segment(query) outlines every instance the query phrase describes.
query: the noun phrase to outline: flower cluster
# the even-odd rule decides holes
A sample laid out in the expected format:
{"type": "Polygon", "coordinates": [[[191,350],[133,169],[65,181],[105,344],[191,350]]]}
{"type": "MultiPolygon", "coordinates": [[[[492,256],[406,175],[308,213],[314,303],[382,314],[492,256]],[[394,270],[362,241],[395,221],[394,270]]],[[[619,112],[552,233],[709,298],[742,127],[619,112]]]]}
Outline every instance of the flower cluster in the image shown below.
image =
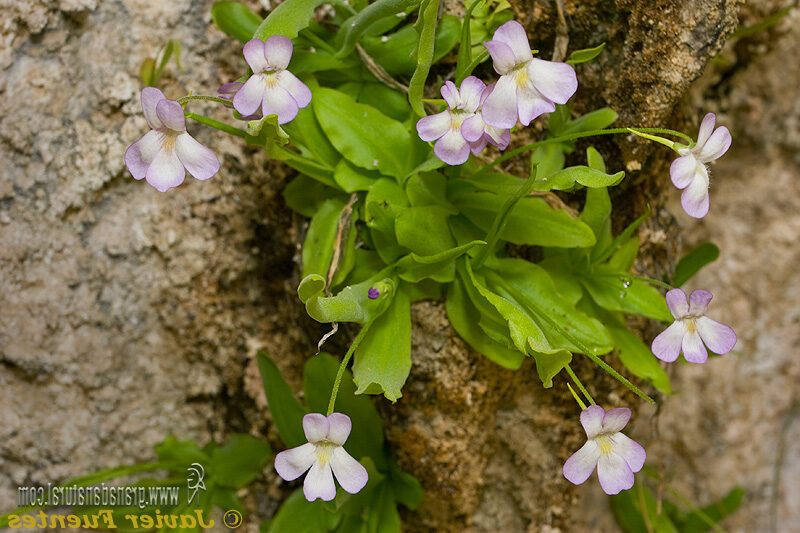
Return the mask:
{"type": "MultiPolygon", "coordinates": [[[[167,99],[159,89],[145,86],[141,94],[141,102],[144,115],[151,130],[127,149],[124,158],[127,167],[136,180],[144,179],[158,191],[164,192],[183,183],[187,169],[196,179],[205,180],[216,174],[219,169],[219,161],[212,151],[196,141],[186,130],[184,109],[179,102],[167,99]]],[[[253,39],[244,45],[243,55],[254,74],[245,82],[231,82],[220,87],[218,92],[222,98],[229,100],[244,120],[255,120],[270,115],[276,115],[280,125],[295,119],[300,109],[309,105],[312,97],[310,89],[287,69],[293,52],[292,41],[285,37],[276,35],[264,41],[253,39]]]]}
{"type": "Polygon", "coordinates": [[[494,69],[501,76],[497,82],[487,85],[474,76],[466,77],[459,88],[449,80],[441,88],[441,93],[448,107],[446,111],[420,119],[417,124],[418,137],[427,142],[435,141],[434,154],[449,165],[460,165],[468,160],[470,152],[477,155],[490,143],[502,150],[509,146],[510,130],[519,122],[525,126],[542,114],[555,111],[555,104],[565,104],[577,89],[577,79],[574,69],[566,63],[552,62],[534,58],[524,29],[520,23],[512,20],[499,27],[495,32],[492,40],[483,43],[493,60],[494,69]]]}

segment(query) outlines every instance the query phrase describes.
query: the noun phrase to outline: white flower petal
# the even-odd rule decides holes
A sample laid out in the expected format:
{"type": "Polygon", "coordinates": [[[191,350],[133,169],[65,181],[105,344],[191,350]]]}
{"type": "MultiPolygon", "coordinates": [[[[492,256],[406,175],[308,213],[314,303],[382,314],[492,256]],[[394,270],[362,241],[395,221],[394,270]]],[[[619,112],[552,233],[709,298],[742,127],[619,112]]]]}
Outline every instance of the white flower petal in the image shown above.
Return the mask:
{"type": "Polygon", "coordinates": [[[640,444],[621,433],[617,433],[609,436],[613,446],[613,452],[623,458],[628,464],[633,473],[638,472],[642,469],[646,459],[646,451],[640,444]]]}
{"type": "Polygon", "coordinates": [[[304,108],[308,106],[312,98],[311,90],[301,81],[289,71],[284,70],[276,74],[279,86],[286,90],[296,102],[299,108],[304,108]]]}
{"type": "Polygon", "coordinates": [[[693,154],[690,153],[677,158],[673,161],[670,167],[670,177],[673,184],[679,189],[686,189],[694,178],[698,163],[693,154]]]}
{"type": "Polygon", "coordinates": [[[330,461],[330,465],[337,480],[344,490],[351,494],[359,492],[366,484],[368,480],[368,474],[366,468],[357,461],[351,456],[347,452],[343,447],[339,447],[334,450],[330,461]]]}
{"type": "Polygon", "coordinates": [[[697,141],[695,145],[694,150],[698,152],[702,150],[705,144],[711,136],[714,130],[716,117],[714,113],[707,113],[704,117],[701,123],[698,134],[697,141]]]}
{"type": "Polygon", "coordinates": [[[265,53],[265,43],[259,39],[255,38],[249,41],[244,45],[243,54],[247,63],[250,67],[254,74],[258,74],[269,68],[265,53]]]}
{"type": "Polygon", "coordinates": [[[709,179],[706,168],[701,164],[697,169],[695,176],[691,183],[683,192],[681,196],[681,204],[685,212],[690,216],[696,218],[702,218],[708,213],[709,207],[709,193],[708,195],[709,179]]]}
{"type": "Polygon", "coordinates": [[[440,89],[440,92],[443,98],[450,109],[454,109],[460,104],[461,100],[459,92],[456,86],[453,82],[448,80],[440,89]]]}
{"type": "Polygon", "coordinates": [[[185,169],[177,156],[173,150],[161,149],[156,155],[149,167],[146,176],[146,181],[160,192],[164,192],[183,183],[185,176],[185,169]]]}
{"type": "Polygon", "coordinates": [[[160,138],[164,134],[151,130],[140,139],[128,147],[124,155],[124,160],[127,167],[135,179],[140,180],[144,178],[151,163],[161,148],[160,138]]]}
{"type": "Polygon", "coordinates": [[[496,42],[500,42],[508,46],[512,51],[514,55],[515,61],[518,64],[532,60],[532,54],[529,41],[524,28],[519,22],[512,20],[501,25],[495,32],[492,40],[496,42]]]}
{"type": "Polygon", "coordinates": [[[436,141],[434,148],[435,155],[441,160],[450,165],[459,165],[464,163],[468,160],[470,152],[470,146],[459,131],[455,131],[451,129],[446,134],[436,141]]]}
{"type": "Polygon", "coordinates": [[[516,58],[512,49],[504,43],[497,41],[487,41],[483,43],[493,60],[493,67],[496,72],[502,76],[511,72],[516,66],[516,58]]]}
{"type": "Polygon", "coordinates": [[[156,106],[156,113],[161,122],[165,126],[171,130],[179,132],[183,132],[186,131],[185,124],[185,117],[183,109],[177,101],[165,100],[159,101],[156,106]]]}
{"type": "Polygon", "coordinates": [[[277,70],[282,70],[287,68],[292,56],[293,50],[293,46],[291,40],[284,36],[278,35],[272,35],[266,40],[264,49],[267,62],[270,68],[277,70]]]}
{"type": "Polygon", "coordinates": [[[704,290],[695,290],[690,294],[689,299],[690,304],[689,307],[689,315],[697,317],[696,316],[704,315],[706,312],[708,304],[712,301],[713,295],[710,291],[704,290]]]}
{"type": "Polygon", "coordinates": [[[616,433],[621,431],[627,424],[631,416],[631,411],[627,408],[614,408],[606,412],[603,418],[602,427],[603,425],[603,433],[616,433]]]}
{"type": "Polygon", "coordinates": [[[187,133],[176,136],[175,151],[181,162],[188,171],[198,180],[205,180],[211,177],[217,173],[220,166],[219,161],[213,151],[206,147],[200,143],[187,133]]]}
{"type": "Polygon", "coordinates": [[[307,443],[297,447],[283,451],[276,455],[274,463],[275,468],[280,477],[286,481],[291,481],[298,478],[310,468],[316,459],[316,448],[314,444],[307,443]]]}
{"type": "Polygon", "coordinates": [[[158,89],[154,87],[145,87],[142,91],[140,96],[143,113],[147,122],[151,129],[159,129],[163,127],[163,125],[158,117],[156,113],[156,107],[159,102],[166,99],[163,93],[158,89]]]}
{"type": "Polygon", "coordinates": [[[323,415],[319,413],[309,413],[304,416],[302,423],[305,435],[309,443],[315,443],[327,439],[330,429],[329,420],[323,415]]]}
{"type": "Polygon", "coordinates": [[[345,443],[351,431],[352,425],[351,419],[347,415],[340,413],[333,413],[327,417],[330,429],[328,433],[327,440],[341,446],[345,443]]]}
{"type": "Polygon", "coordinates": [[[480,114],[475,114],[463,121],[461,127],[461,134],[468,142],[472,143],[477,141],[484,135],[485,127],[486,127],[480,114]]]}
{"type": "Polygon", "coordinates": [[[520,86],[517,90],[517,97],[518,117],[521,124],[527,126],[535,119],[545,113],[551,113],[555,111],[555,104],[544,96],[530,83],[524,86],[520,86]]]}
{"type": "Polygon", "coordinates": [[[598,477],[602,488],[606,494],[611,495],[617,494],[623,490],[630,489],[634,483],[634,474],[626,461],[619,455],[612,453],[599,457],[597,467],[598,477]]]}
{"type": "Polygon", "coordinates": [[[726,153],[732,142],[732,138],[728,128],[724,127],[717,128],[697,155],[698,159],[702,162],[706,163],[717,159],[726,153]]]}
{"type": "Polygon", "coordinates": [[[594,440],[588,440],[585,444],[566,461],[562,471],[565,478],[569,481],[577,485],[584,483],[589,478],[596,467],[601,454],[599,446],[594,440]]]}
{"type": "Polygon", "coordinates": [[[686,317],[689,312],[689,306],[686,295],[682,289],[672,289],[667,292],[665,297],[667,305],[674,318],[678,319],[686,317]]]}
{"type": "Polygon", "coordinates": [[[451,122],[451,114],[448,110],[437,114],[427,116],[422,118],[418,121],[416,126],[420,139],[427,142],[435,141],[444,135],[449,130],[451,122]]]}
{"type": "Polygon", "coordinates": [[[304,481],[303,491],[305,496],[308,501],[313,501],[319,498],[325,501],[330,501],[334,499],[336,495],[336,489],[330,464],[323,466],[316,462],[314,462],[304,481]]]}
{"type": "Polygon", "coordinates": [[[605,412],[602,407],[595,405],[591,405],[582,411],[580,415],[580,421],[589,439],[592,439],[602,432],[603,428],[603,419],[605,412]]]}
{"type": "Polygon", "coordinates": [[[264,117],[273,114],[277,115],[279,124],[284,124],[289,122],[295,118],[299,111],[298,103],[295,100],[288,92],[279,85],[266,87],[263,94],[262,111],[264,117]]]}
{"type": "Polygon", "coordinates": [[[494,88],[482,105],[482,116],[485,123],[498,129],[509,129],[515,126],[518,120],[517,99],[517,85],[514,76],[510,75],[503,75],[496,83],[494,88]]]}
{"type": "Polygon", "coordinates": [[[684,336],[687,330],[684,320],[678,319],[665,330],[657,336],[656,336],[651,345],[651,350],[656,357],[666,362],[674,362],[678,357],[681,351],[684,336]]]}
{"type": "Polygon", "coordinates": [[[708,356],[707,351],[698,332],[689,328],[683,338],[682,349],[684,357],[688,362],[695,363],[706,363],[708,356]]]}
{"type": "Polygon", "coordinates": [[[552,101],[559,104],[565,104],[572,96],[576,91],[578,86],[577,77],[574,68],[566,63],[554,62],[533,58],[527,69],[527,73],[530,79],[536,88],[543,96],[552,101]]]}
{"type": "Polygon", "coordinates": [[[725,354],[731,351],[737,343],[737,337],[733,329],[726,325],[715,321],[707,317],[700,317],[695,322],[699,334],[702,340],[711,351],[718,354],[725,354]]]}
{"type": "Polygon", "coordinates": [[[460,108],[468,113],[474,113],[478,108],[481,101],[481,97],[486,86],[481,80],[474,76],[469,76],[463,80],[459,91],[461,103],[460,108]]]}
{"type": "Polygon", "coordinates": [[[266,86],[265,81],[265,76],[262,74],[253,74],[235,94],[232,101],[234,107],[241,115],[246,116],[251,115],[257,111],[261,105],[266,86]]]}

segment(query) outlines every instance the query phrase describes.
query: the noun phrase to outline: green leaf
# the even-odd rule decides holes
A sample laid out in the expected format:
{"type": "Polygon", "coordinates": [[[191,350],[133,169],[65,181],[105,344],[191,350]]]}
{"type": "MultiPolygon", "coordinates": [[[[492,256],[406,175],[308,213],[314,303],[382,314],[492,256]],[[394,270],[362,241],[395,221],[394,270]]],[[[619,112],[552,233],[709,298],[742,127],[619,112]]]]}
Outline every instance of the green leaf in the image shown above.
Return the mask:
{"type": "Polygon", "coordinates": [[[340,153],[355,165],[368,170],[380,170],[382,174],[402,179],[406,174],[412,140],[408,129],[400,123],[381,113],[371,106],[358,103],[344,93],[329,88],[319,88],[314,96],[313,105],[316,116],[327,137],[340,153]]]}
{"type": "Polygon", "coordinates": [[[284,379],[273,360],[264,351],[259,351],[257,355],[257,361],[267,400],[273,420],[281,438],[286,446],[290,448],[299,446],[307,442],[302,427],[302,418],[308,412],[296,398],[294,393],[284,379]]]}
{"type": "Polygon", "coordinates": [[[649,205],[645,213],[635,220],[618,235],[609,245],[601,249],[598,245],[592,252],[592,263],[601,263],[605,261],[618,251],[624,244],[626,244],[640,224],[649,217],[650,213],[649,205]]]}
{"type": "Polygon", "coordinates": [[[680,524],[680,529],[681,533],[703,533],[711,530],[712,526],[708,523],[709,519],[712,523],[716,524],[739,509],[742,505],[745,494],[744,490],[740,487],[736,487],[729,492],[726,496],[716,502],[695,511],[686,514],[682,519],[680,524]]]}
{"type": "Polygon", "coordinates": [[[262,22],[262,18],[240,2],[232,1],[217,1],[212,5],[211,14],[213,21],[221,31],[243,43],[245,43],[251,39],[262,22]]]}
{"type": "Polygon", "coordinates": [[[344,39],[341,49],[337,52],[337,56],[342,57],[352,52],[363,33],[367,30],[375,23],[388,16],[395,15],[399,13],[407,12],[419,5],[420,0],[378,0],[362,10],[356,15],[346,21],[342,26],[346,29],[344,33],[344,39]]]}
{"type": "Polygon", "coordinates": [[[409,374],[411,366],[411,337],[410,304],[408,297],[403,290],[398,290],[387,310],[374,321],[354,353],[353,375],[357,388],[356,394],[382,394],[394,403],[402,396],[401,389],[409,374]]]}
{"type": "Polygon", "coordinates": [[[408,198],[411,205],[416,207],[427,206],[439,206],[447,208],[451,214],[457,214],[459,211],[446,200],[447,178],[439,172],[430,171],[412,174],[407,181],[405,187],[408,198]]]}
{"type": "MultiPolygon", "coordinates": [[[[165,463],[170,463],[182,466],[181,470],[185,470],[191,463],[196,462],[203,464],[207,464],[209,460],[208,455],[202,451],[194,440],[185,440],[181,441],[170,435],[165,438],[161,443],[157,444],[154,448],[160,462],[165,463]]],[[[77,485],[81,478],[71,481],[77,485]]]]}
{"type": "Polygon", "coordinates": [[[626,273],[630,272],[638,253],[639,245],[639,241],[638,237],[633,237],[620,247],[615,254],[611,256],[605,265],[609,270],[626,273]]]}
{"type": "Polygon", "coordinates": [[[417,508],[421,504],[424,497],[424,492],[418,480],[411,475],[400,470],[396,462],[392,461],[390,465],[389,476],[389,482],[393,489],[396,500],[412,510],[417,508]]]}
{"type": "Polygon", "coordinates": [[[606,188],[591,188],[586,190],[586,199],[580,219],[588,225],[592,229],[597,241],[592,251],[593,256],[598,249],[597,255],[600,256],[600,250],[604,250],[610,246],[612,241],[611,214],[611,202],[606,188]]]}
{"type": "Polygon", "coordinates": [[[258,27],[252,37],[264,40],[273,35],[282,35],[290,39],[294,39],[300,31],[308,26],[314,16],[314,12],[319,5],[323,4],[327,0],[287,0],[277,6],[258,27]]]}
{"type": "Polygon", "coordinates": [[[365,222],[370,230],[369,234],[378,253],[385,263],[390,264],[400,257],[404,252],[397,242],[395,231],[395,221],[398,215],[409,204],[402,189],[395,181],[383,178],[377,181],[371,186],[365,200],[365,222]]]}
{"type": "Polygon", "coordinates": [[[425,278],[429,278],[442,283],[449,282],[454,279],[455,267],[454,261],[461,256],[476,246],[485,245],[485,241],[477,240],[432,255],[424,256],[413,253],[406,255],[397,262],[398,274],[401,279],[415,284],[425,278]]]}
{"type": "Polygon", "coordinates": [[[353,322],[364,324],[379,316],[387,307],[395,291],[395,280],[383,277],[388,274],[388,269],[356,285],[347,286],[334,296],[328,297],[324,296],[325,278],[316,274],[311,274],[303,279],[298,288],[298,295],[304,304],[310,317],[322,323],[339,322],[353,322]],[[378,288],[382,294],[378,299],[369,299],[368,290],[372,287],[378,288]]]}
{"type": "Polygon", "coordinates": [[[498,259],[492,270],[487,270],[487,280],[492,288],[503,289],[503,296],[511,295],[526,309],[535,313],[539,325],[551,344],[559,348],[564,348],[574,352],[584,352],[577,346],[569,338],[574,338],[597,355],[609,352],[613,344],[609,334],[600,322],[587,316],[561,297],[546,271],[537,265],[521,259],[513,258],[498,259]]]}
{"type": "Polygon", "coordinates": [[[455,240],[450,232],[447,220],[451,213],[448,209],[437,206],[426,206],[424,207],[410,207],[400,211],[395,222],[395,231],[398,243],[415,253],[424,256],[428,256],[438,254],[456,246],[455,240]]]}
{"type": "Polygon", "coordinates": [[[576,182],[587,187],[594,188],[601,188],[616,185],[624,178],[625,173],[622,171],[612,175],[584,166],[573,166],[559,171],[554,174],[538,179],[535,185],[535,190],[543,191],[554,190],[569,190],[574,188],[576,182]]]}
{"type": "MultiPolygon", "coordinates": [[[[363,47],[373,60],[386,70],[391,76],[411,76],[416,68],[416,58],[413,52],[417,44],[417,36],[413,27],[409,25],[390,35],[379,38],[363,38],[363,47]]],[[[444,15],[441,19],[437,28],[434,45],[433,62],[435,63],[449,53],[458,42],[461,24],[459,18],[452,15],[444,15]]],[[[404,102],[407,108],[408,102],[404,97],[404,102]]]]}
{"type": "Polygon", "coordinates": [[[597,304],[607,310],[631,313],[666,322],[671,322],[673,318],[667,307],[664,296],[656,289],[642,280],[630,277],[627,273],[615,271],[599,266],[592,275],[583,276],[579,278],[581,283],[597,304]]]}
{"type": "Polygon", "coordinates": [[[487,335],[482,328],[476,328],[475,324],[481,323],[481,313],[471,300],[460,276],[458,276],[453,283],[449,283],[446,304],[446,308],[449,321],[458,334],[472,347],[500,366],[514,370],[520,367],[524,358],[523,354],[516,350],[510,349],[487,335]]]}
{"type": "Polygon", "coordinates": [[[347,197],[342,192],[324,185],[318,181],[301,174],[297,176],[287,185],[282,194],[287,205],[292,209],[305,216],[310,218],[314,216],[321,207],[323,203],[329,199],[335,199],[346,203],[347,197]]]}
{"type": "MultiPolygon", "coordinates": [[[[386,460],[383,445],[384,440],[382,422],[369,396],[355,395],[356,388],[351,373],[345,370],[339,389],[334,411],[348,415],[352,422],[352,431],[343,447],[355,458],[360,460],[364,457],[370,457],[379,469],[386,469],[386,460]]],[[[339,368],[339,361],[329,354],[323,352],[309,359],[304,368],[304,389],[305,399],[310,412],[326,413],[330,394],[339,368]]]]}
{"type": "Polygon", "coordinates": [[[404,93],[389,87],[381,83],[365,83],[357,99],[358,102],[369,105],[395,120],[403,122],[410,118],[412,111],[404,93]]]}
{"type": "Polygon", "coordinates": [[[705,266],[717,260],[720,252],[717,246],[710,242],[706,242],[700,244],[683,257],[682,257],[675,268],[674,281],[674,287],[680,287],[690,279],[701,269],[705,266]]]}
{"type": "Polygon", "coordinates": [[[565,161],[564,146],[560,144],[551,144],[538,147],[531,155],[531,169],[535,166],[536,178],[536,182],[542,182],[548,177],[558,172],[564,168],[565,161]]]}
{"type": "Polygon", "coordinates": [[[257,477],[272,454],[271,450],[267,442],[247,434],[233,433],[226,444],[214,450],[211,459],[211,464],[209,471],[216,483],[223,486],[238,489],[250,483],[257,477]]]}
{"type": "Polygon", "coordinates": [[[296,118],[282,127],[290,136],[293,144],[301,147],[304,155],[331,170],[335,169],[342,158],[327,138],[316,117],[312,108],[308,107],[300,110],[296,118]]]}
{"type": "Polygon", "coordinates": [[[367,519],[369,529],[378,533],[402,533],[401,523],[392,487],[387,483],[383,483],[376,488],[376,495],[371,506],[369,508],[367,519]]]}
{"type": "Polygon", "coordinates": [[[587,131],[599,130],[605,128],[614,122],[618,118],[618,114],[611,108],[602,108],[586,114],[573,120],[568,121],[566,125],[558,132],[553,131],[554,135],[558,136],[587,131]]]}
{"type": "Polygon", "coordinates": [[[433,61],[435,37],[438,16],[439,0],[422,0],[417,21],[414,28],[418,35],[416,51],[416,68],[409,83],[408,100],[414,112],[422,118],[427,115],[422,101],[428,74],[433,61]]]}
{"type": "MultiPolygon", "coordinates": [[[[663,510],[659,515],[659,509],[661,509],[651,491],[639,482],[636,482],[633,488],[609,497],[611,509],[617,523],[624,533],[675,533],[679,531],[663,510]]],[[[681,528],[680,532],[685,533],[681,528]]]]}
{"type": "Polygon", "coordinates": [[[317,274],[326,279],[330,267],[336,241],[339,218],[347,203],[339,199],[329,199],[322,204],[316,214],[312,217],[302,251],[302,277],[304,278],[311,274],[317,274]]]}
{"type": "MultiPolygon", "coordinates": [[[[553,209],[543,200],[539,198],[527,197],[520,200],[512,210],[500,235],[502,239],[515,244],[522,244],[561,247],[586,247],[595,244],[595,238],[590,227],[579,220],[572,218],[566,211],[553,209]]],[[[454,195],[450,197],[451,202],[473,223],[484,231],[488,231],[491,227],[496,214],[502,207],[506,199],[502,196],[486,192],[473,191],[454,195]]]]}
{"type": "Polygon", "coordinates": [[[275,517],[271,520],[266,528],[266,533],[323,533],[329,531],[328,524],[329,519],[326,515],[332,514],[325,509],[324,503],[320,500],[309,502],[305,499],[302,489],[296,489],[280,507],[275,517]]]}
{"type": "Polygon", "coordinates": [[[578,303],[583,296],[583,290],[573,270],[573,258],[569,254],[550,257],[546,258],[536,264],[545,269],[553,282],[559,294],[574,305],[578,303]]]}
{"type": "Polygon", "coordinates": [[[603,50],[606,43],[602,43],[596,47],[587,49],[583,49],[572,52],[569,59],[565,62],[567,63],[574,66],[574,65],[586,62],[591,60],[598,56],[603,50]]]}
{"type": "Polygon", "coordinates": [[[307,176],[316,180],[325,185],[336,189],[338,187],[333,178],[333,168],[302,155],[273,143],[266,147],[269,157],[282,161],[290,167],[307,176]]]}

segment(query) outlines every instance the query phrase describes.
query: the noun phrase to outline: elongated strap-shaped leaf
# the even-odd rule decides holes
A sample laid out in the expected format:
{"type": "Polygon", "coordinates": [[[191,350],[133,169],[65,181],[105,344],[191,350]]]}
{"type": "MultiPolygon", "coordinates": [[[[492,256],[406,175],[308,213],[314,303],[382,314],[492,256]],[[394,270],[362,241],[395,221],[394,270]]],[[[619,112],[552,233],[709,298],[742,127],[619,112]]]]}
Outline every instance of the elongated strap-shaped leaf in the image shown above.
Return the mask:
{"type": "Polygon", "coordinates": [[[212,19],[219,29],[228,35],[244,43],[251,39],[258,28],[262,21],[261,17],[252,11],[242,3],[234,1],[218,1],[213,4],[211,11],[212,19]]]}
{"type": "Polygon", "coordinates": [[[420,13],[415,28],[418,34],[418,38],[416,51],[417,57],[416,68],[409,84],[408,96],[410,105],[416,114],[421,117],[426,115],[422,100],[424,95],[424,89],[430,68],[433,61],[436,30],[438,16],[439,0],[423,0],[420,9],[420,13]]]}
{"type": "Polygon", "coordinates": [[[720,250],[715,244],[708,242],[700,244],[678,261],[675,269],[674,282],[675,287],[680,287],[698,272],[701,268],[714,261],[719,257],[720,250]]]}
{"type": "Polygon", "coordinates": [[[472,61],[471,23],[472,13],[475,8],[482,0],[474,0],[467,9],[463,19],[461,37],[457,62],[456,75],[456,84],[460,86],[461,81],[466,77],[464,74],[472,61]]]}
{"type": "Polygon", "coordinates": [[[441,282],[448,282],[454,280],[455,268],[455,260],[476,246],[485,245],[485,241],[475,240],[460,246],[449,249],[433,255],[424,256],[413,253],[406,255],[397,262],[398,274],[401,279],[414,283],[426,278],[441,282]]]}
{"type": "Polygon", "coordinates": [[[334,252],[334,247],[336,240],[338,219],[347,202],[337,199],[327,199],[312,217],[303,247],[302,254],[303,269],[302,274],[303,278],[311,274],[317,274],[324,277],[327,275],[334,252]]]}

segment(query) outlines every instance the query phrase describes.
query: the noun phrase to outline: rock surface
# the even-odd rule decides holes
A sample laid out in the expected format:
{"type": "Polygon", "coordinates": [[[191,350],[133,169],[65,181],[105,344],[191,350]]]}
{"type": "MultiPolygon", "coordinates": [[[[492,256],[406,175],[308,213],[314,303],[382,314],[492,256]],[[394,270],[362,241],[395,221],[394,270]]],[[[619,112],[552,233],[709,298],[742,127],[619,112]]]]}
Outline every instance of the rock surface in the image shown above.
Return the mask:
{"type": "MultiPolygon", "coordinates": [[[[59,481],[100,468],[152,458],[152,445],[169,433],[204,441],[236,430],[265,435],[277,446],[252,358],[257,348],[266,349],[293,380],[324,329],[309,319],[294,295],[298,275],[297,248],[304,222],[285,207],[280,197],[288,172],[227,136],[190,125],[190,132],[220,155],[222,170],[217,177],[162,194],[132,179],[122,164],[123,149],[146,131],[137,98],[139,65],[172,37],[182,42],[182,70],[169,66],[160,86],[173,99],[188,92],[207,93],[241,73],[240,47],[212,27],[209,1],[9,0],[3,3],[0,55],[0,351],[0,502],[16,502],[16,486],[59,481]]],[[[797,12],[767,32],[741,39],[723,51],[727,64],[712,69],[686,94],[736,23],[737,2],[729,0],[634,2],[566,1],[570,50],[609,42],[601,61],[579,67],[579,110],[605,103],[620,111],[622,124],[668,125],[697,119],[698,109],[720,111],[737,134],[736,148],[716,167],[711,217],[699,224],[681,219],[687,244],[709,237],[723,248],[722,260],[692,282],[715,291],[717,316],[740,332],[739,356],[676,370],[676,386],[685,392],[668,399],[657,418],[658,440],[643,418],[636,427],[653,461],[673,474],[677,488],[704,502],[738,482],[749,489],[746,507],[724,524],[732,531],[751,531],[768,522],[778,530],[797,521],[800,503],[790,487],[799,470],[793,386],[800,370],[789,354],[798,341],[797,283],[791,284],[799,230],[797,182],[800,115],[797,72],[786,69],[798,47],[797,12]]],[[[402,465],[421,479],[429,496],[420,513],[406,517],[415,531],[583,531],[573,509],[582,494],[593,510],[586,522],[611,527],[592,488],[575,489],[560,477],[560,463],[582,442],[575,411],[562,386],[543,392],[530,365],[515,373],[502,370],[469,351],[447,325],[441,304],[420,304],[414,309],[414,372],[397,406],[383,407],[390,441],[402,465]]],[[[659,204],[667,187],[664,150],[624,140],[602,145],[633,173],[632,185],[617,202],[659,204]]],[[[514,3],[537,46],[548,56],[553,38],[554,2],[514,3]]],[[[258,493],[248,501],[263,520],[270,516],[283,494],[270,468],[258,493]]],[[[607,407],[630,402],[611,381],[599,376],[592,391],[607,407]]],[[[782,6],[765,0],[744,8],[745,22],[755,23],[782,6]]],[[[653,255],[670,243],[653,238],[653,255]]]]}

